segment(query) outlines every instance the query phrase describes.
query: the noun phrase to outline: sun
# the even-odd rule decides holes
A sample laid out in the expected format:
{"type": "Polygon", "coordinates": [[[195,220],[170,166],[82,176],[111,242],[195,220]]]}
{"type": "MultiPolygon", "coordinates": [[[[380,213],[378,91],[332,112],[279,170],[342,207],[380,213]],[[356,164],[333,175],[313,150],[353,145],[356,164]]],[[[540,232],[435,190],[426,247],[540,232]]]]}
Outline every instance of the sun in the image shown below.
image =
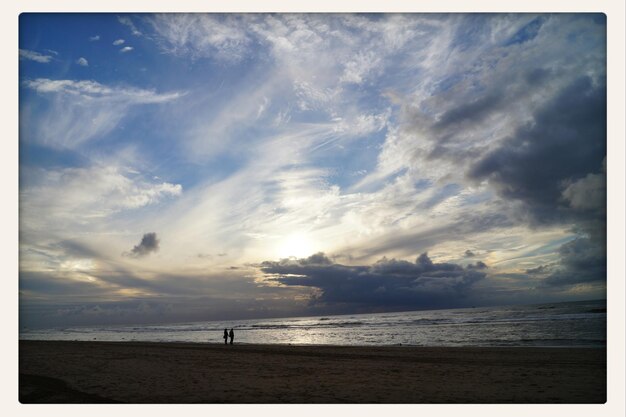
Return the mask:
{"type": "Polygon", "coordinates": [[[277,249],[278,255],[281,258],[287,258],[291,257],[302,258],[309,256],[315,252],[315,246],[311,239],[303,233],[294,233],[287,236],[282,240],[280,242],[277,249]]]}

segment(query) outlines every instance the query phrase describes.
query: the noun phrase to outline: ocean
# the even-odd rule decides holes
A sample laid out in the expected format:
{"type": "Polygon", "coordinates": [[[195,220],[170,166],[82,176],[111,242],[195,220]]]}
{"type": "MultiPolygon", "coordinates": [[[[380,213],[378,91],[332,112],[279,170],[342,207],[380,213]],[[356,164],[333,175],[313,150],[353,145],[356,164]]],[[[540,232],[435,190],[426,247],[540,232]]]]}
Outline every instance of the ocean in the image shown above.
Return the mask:
{"type": "Polygon", "coordinates": [[[132,341],[178,342],[223,343],[223,328],[234,328],[235,343],[312,345],[419,346],[512,346],[571,347],[605,347],[607,337],[606,322],[606,300],[586,301],[525,305],[385,313],[226,321],[207,321],[172,324],[148,325],[83,326],[41,330],[22,329],[19,336],[23,340],[132,341]]]}

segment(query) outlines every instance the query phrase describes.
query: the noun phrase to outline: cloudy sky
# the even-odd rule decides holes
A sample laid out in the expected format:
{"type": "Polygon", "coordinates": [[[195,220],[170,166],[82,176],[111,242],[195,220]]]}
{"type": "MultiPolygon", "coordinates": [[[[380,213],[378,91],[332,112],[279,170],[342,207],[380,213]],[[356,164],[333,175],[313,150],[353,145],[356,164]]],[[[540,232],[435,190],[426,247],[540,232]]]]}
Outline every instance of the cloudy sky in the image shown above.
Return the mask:
{"type": "Polygon", "coordinates": [[[445,14],[307,15],[227,14],[21,14],[20,19],[20,324],[27,327],[227,319],[444,308],[606,298],[606,20],[602,14],[445,14]]]}

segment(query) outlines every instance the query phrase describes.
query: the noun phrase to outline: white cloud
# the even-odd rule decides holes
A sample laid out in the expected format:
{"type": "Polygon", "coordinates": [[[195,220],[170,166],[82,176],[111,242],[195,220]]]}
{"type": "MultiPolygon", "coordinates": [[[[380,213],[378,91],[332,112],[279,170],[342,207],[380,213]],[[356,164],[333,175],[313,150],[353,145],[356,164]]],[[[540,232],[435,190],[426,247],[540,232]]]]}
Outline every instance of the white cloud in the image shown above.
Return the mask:
{"type": "Polygon", "coordinates": [[[80,57],[76,62],[78,65],[83,66],[88,66],[88,60],[86,58],[82,57],[80,57]]]}
{"type": "Polygon", "coordinates": [[[19,55],[20,59],[32,60],[33,61],[41,63],[49,63],[53,58],[52,56],[48,55],[44,55],[35,51],[27,50],[23,49],[19,49],[19,55]]]}
{"type": "Polygon", "coordinates": [[[100,35],[96,35],[89,37],[89,41],[99,41],[100,39],[100,35]]]}
{"type": "Polygon", "coordinates": [[[113,45],[117,46],[121,45],[125,43],[125,40],[123,39],[118,39],[113,42],[113,45]]]}
{"type": "Polygon", "coordinates": [[[124,53],[132,51],[135,48],[128,46],[121,48],[120,51],[122,53],[124,53]]]}

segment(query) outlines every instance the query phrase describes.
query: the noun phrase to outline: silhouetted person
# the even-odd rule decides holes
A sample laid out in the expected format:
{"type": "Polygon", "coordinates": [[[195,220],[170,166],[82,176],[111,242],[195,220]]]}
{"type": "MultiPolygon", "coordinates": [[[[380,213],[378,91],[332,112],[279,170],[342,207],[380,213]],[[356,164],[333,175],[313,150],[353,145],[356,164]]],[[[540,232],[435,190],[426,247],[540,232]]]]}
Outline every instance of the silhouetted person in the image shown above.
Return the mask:
{"type": "Polygon", "coordinates": [[[225,327],[224,332],[224,336],[223,334],[224,342],[226,345],[227,343],[228,335],[228,331],[225,327]]]}
{"type": "Polygon", "coordinates": [[[234,332],[232,328],[231,329],[229,333],[230,341],[231,346],[233,344],[234,334],[234,332]]]}

